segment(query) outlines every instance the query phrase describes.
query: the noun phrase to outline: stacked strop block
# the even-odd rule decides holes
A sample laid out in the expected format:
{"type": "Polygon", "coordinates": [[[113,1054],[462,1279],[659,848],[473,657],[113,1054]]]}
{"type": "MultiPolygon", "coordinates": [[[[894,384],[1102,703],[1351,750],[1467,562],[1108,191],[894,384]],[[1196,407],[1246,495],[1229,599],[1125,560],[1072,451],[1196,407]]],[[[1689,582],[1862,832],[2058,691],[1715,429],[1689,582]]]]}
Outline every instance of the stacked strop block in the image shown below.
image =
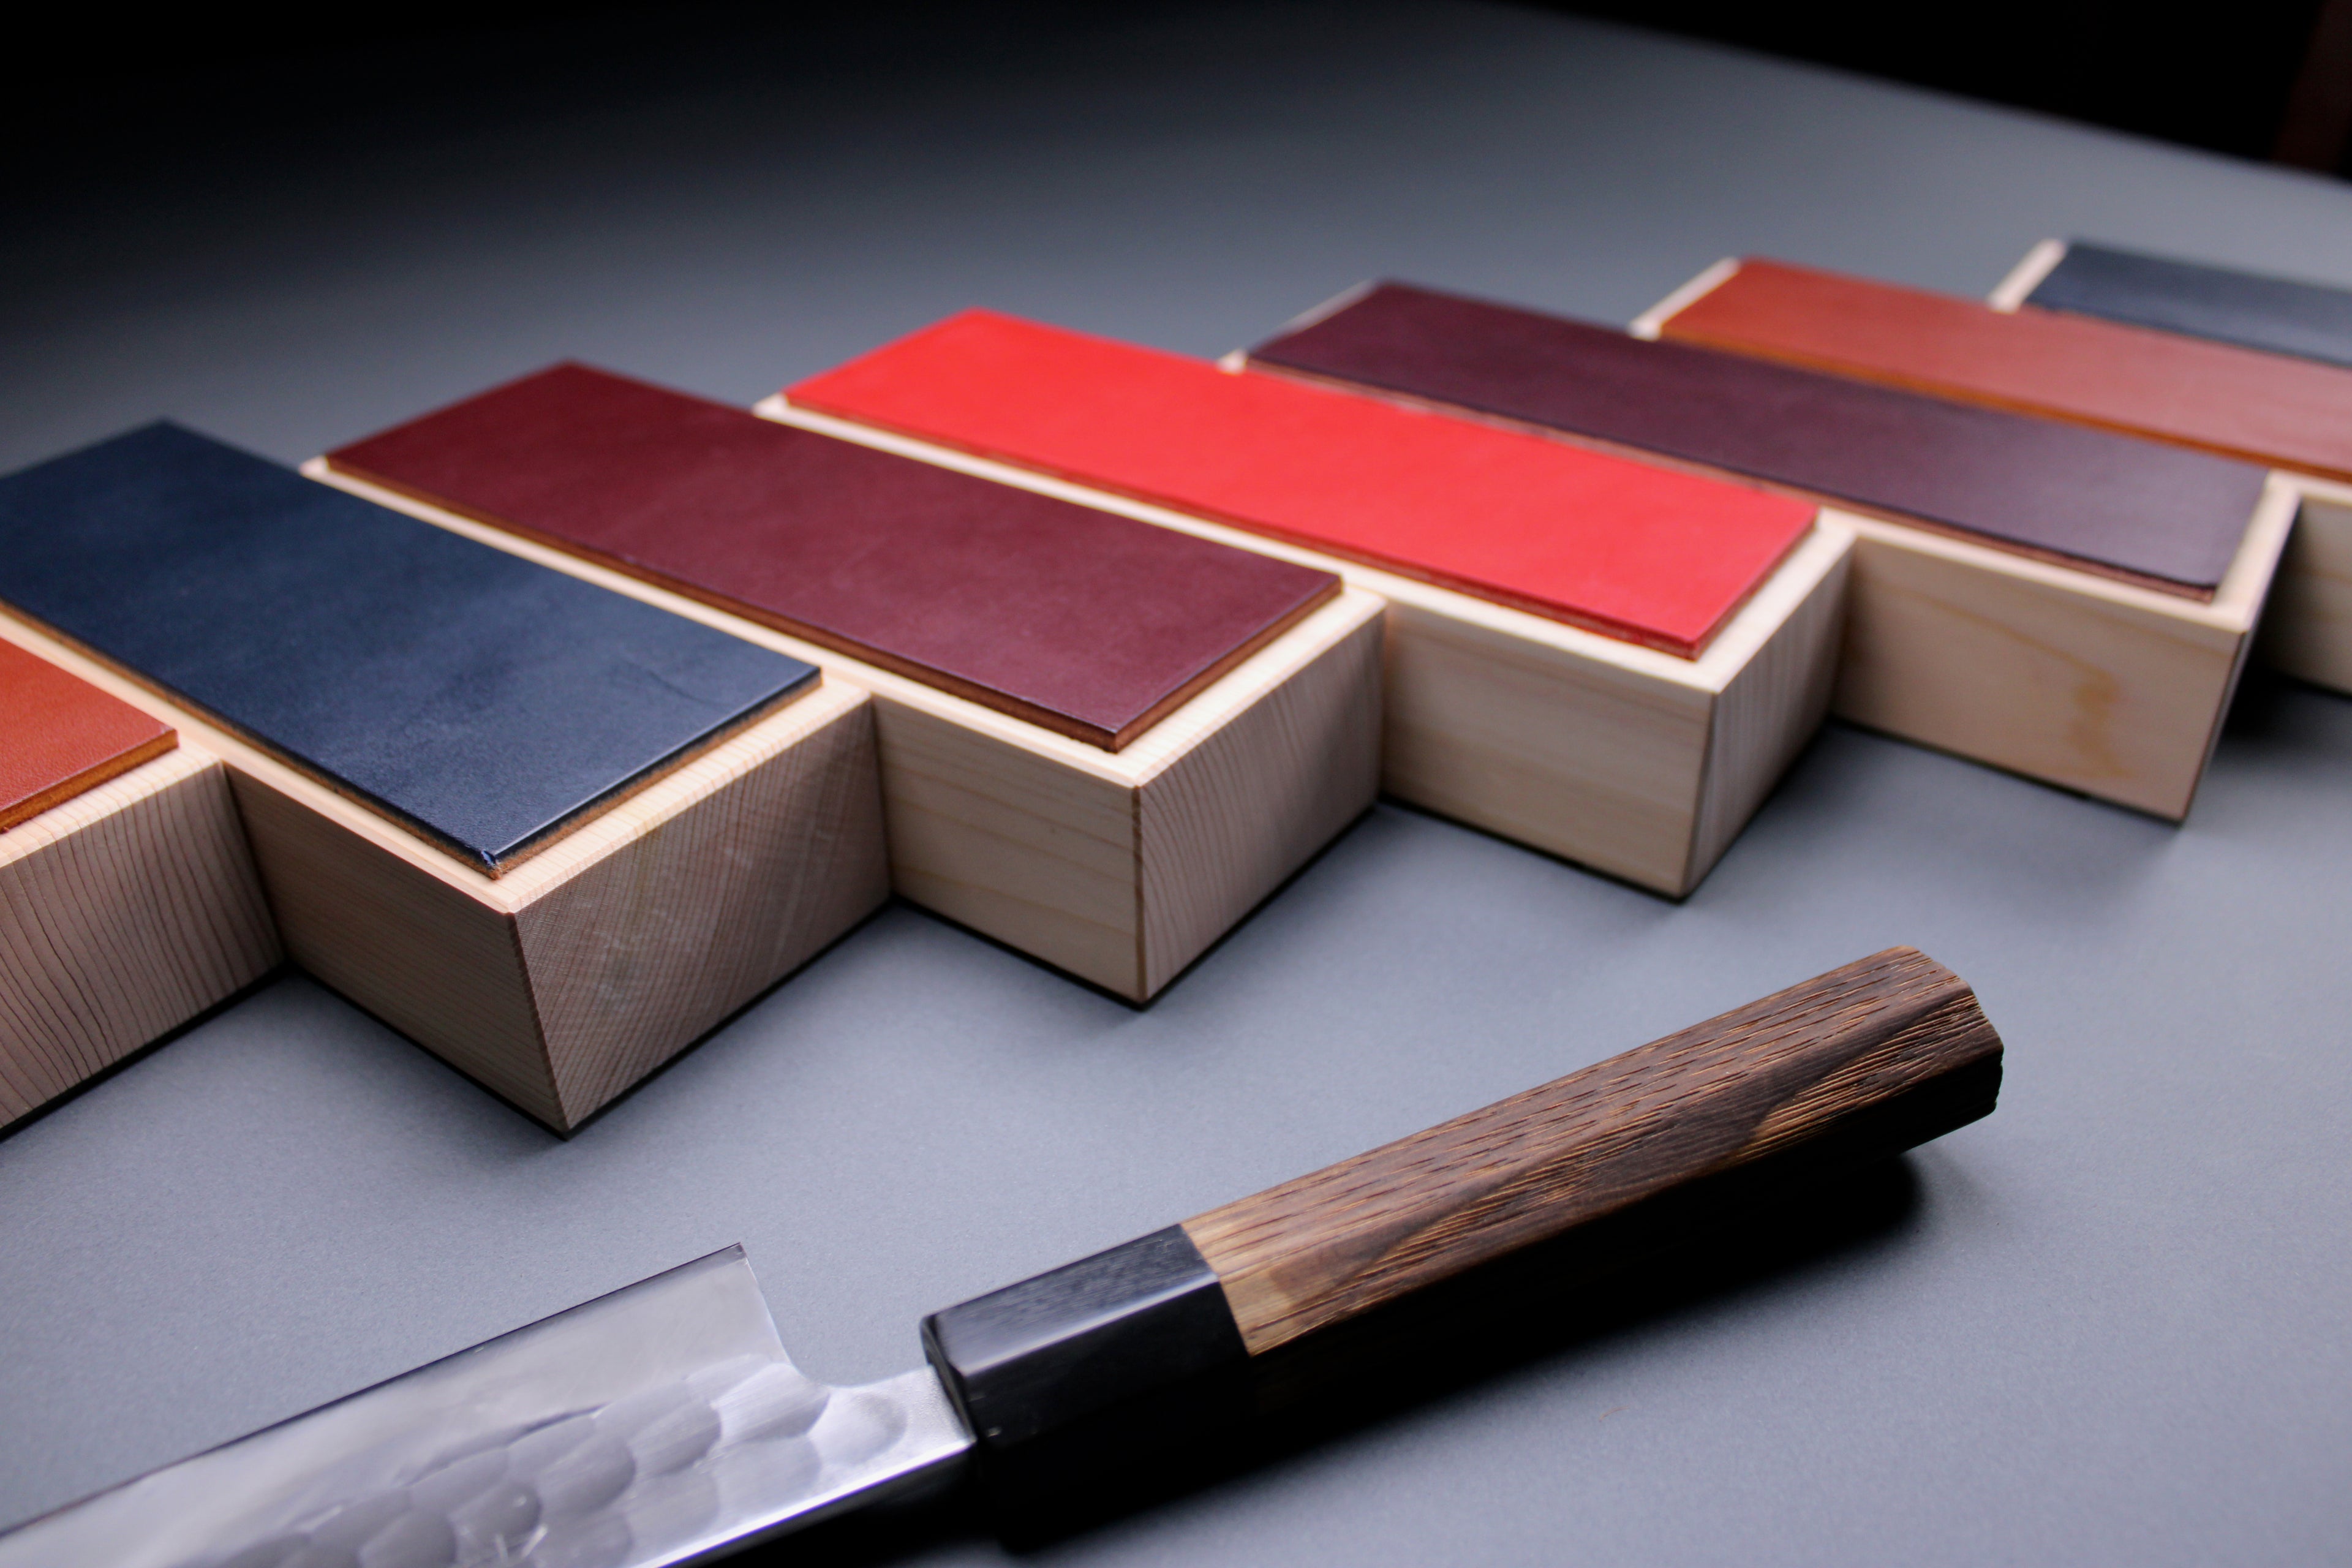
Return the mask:
{"type": "Polygon", "coordinates": [[[1706,473],[1739,477],[1847,510],[1858,532],[1835,711],[1859,723],[2172,819],[2189,811],[2292,521],[2294,493],[2249,465],[2077,426],[1991,410],[1418,289],[1386,285],[1342,297],[1248,354],[1250,371],[1365,388],[1606,450],[1634,451],[1706,473]]]}
{"type": "MultiPolygon", "coordinates": [[[[2064,311],[2315,363],[2326,374],[2272,362],[2255,374],[2334,412],[2318,434],[2326,444],[2305,448],[2265,435],[2248,454],[2298,474],[2305,499],[2265,628],[2265,650],[2276,664],[2306,679],[2352,693],[2352,291],[2084,244],[2045,241],[2032,248],[1993,293],[1995,309],[2064,311]]],[[[2204,425],[2215,410],[2205,407],[2197,420],[2209,435],[2221,426],[2204,425]]]]}
{"type": "Polygon", "coordinates": [[[292,960],[552,1128],[568,1130],[877,908],[887,889],[868,700],[804,664],[389,511],[177,426],[158,424],[0,479],[0,633],[177,731],[184,744],[222,759],[278,931],[292,960]]]}
{"type": "Polygon", "coordinates": [[[1663,892],[1686,893],[1719,857],[1822,717],[1834,659],[1851,533],[1805,503],[1326,389],[1225,374],[1213,364],[984,312],[968,312],[795,386],[761,409],[776,420],[1335,573],[1386,599],[1384,787],[1400,798],[1663,892]]]}
{"type": "Polygon", "coordinates": [[[224,1000],[275,966],[279,948],[219,761],[181,740],[172,726],[9,641],[0,640],[0,1126],[16,1121],[224,1000]]]}
{"type": "MultiPolygon", "coordinates": [[[[1656,308],[1644,321],[1665,337],[1961,401],[2110,430],[2264,466],[2288,476],[2303,500],[2264,635],[2270,656],[2288,671],[2341,690],[2352,690],[2352,369],[2055,310],[2017,310],[1769,261],[1721,262],[1656,308]]],[[[2013,277],[2003,300],[2030,292],[2031,273],[2013,277]]]]}
{"type": "Polygon", "coordinates": [[[752,414],[578,365],[564,364],[332,452],[309,470],[329,482],[811,662],[874,695],[893,884],[910,900],[1134,1002],[1160,990],[1370,804],[1378,782],[1380,602],[1333,576],[761,419],[752,414]]]}

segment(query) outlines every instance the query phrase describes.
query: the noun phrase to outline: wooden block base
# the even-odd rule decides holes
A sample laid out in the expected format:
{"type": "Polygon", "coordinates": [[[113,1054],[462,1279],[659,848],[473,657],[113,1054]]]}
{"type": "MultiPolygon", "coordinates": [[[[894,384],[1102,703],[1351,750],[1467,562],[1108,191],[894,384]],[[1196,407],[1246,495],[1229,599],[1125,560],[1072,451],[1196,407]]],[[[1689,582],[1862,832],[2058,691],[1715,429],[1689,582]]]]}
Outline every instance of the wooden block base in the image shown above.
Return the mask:
{"type": "Polygon", "coordinates": [[[893,886],[908,899],[1134,1003],[1156,994],[1373,801],[1379,777],[1381,601],[1349,591],[1308,616],[1114,753],[525,539],[335,472],[315,458],[303,471],[374,501],[822,666],[828,679],[873,693],[893,886]]]}
{"type": "Polygon", "coordinates": [[[1381,786],[1401,799],[1674,897],[1688,893],[1712,867],[1817,724],[1828,702],[1836,654],[1851,531],[1833,519],[1818,526],[1696,660],[1686,660],[1455,592],[1186,515],[798,408],[773,397],[758,405],[767,416],[1342,574],[1354,591],[1387,600],[1381,786]]]}
{"type": "MultiPolygon", "coordinates": [[[[2268,662],[2295,677],[2352,695],[2352,486],[2322,478],[2288,473],[2287,477],[2304,497],[2264,612],[2257,649],[2268,662]]],[[[2069,247],[2065,241],[2045,239],[2036,243],[1987,298],[1995,310],[2015,314],[2064,258],[2069,247]]]]}
{"type": "Polygon", "coordinates": [[[176,726],[184,740],[222,757],[289,957],[548,1126],[565,1132],[840,935],[882,902],[887,889],[869,700],[856,689],[834,683],[803,696],[583,825],[497,879],[23,623],[0,623],[3,634],[176,726]]]}
{"type": "Polygon", "coordinates": [[[2352,487],[2297,474],[2282,476],[2301,493],[2300,508],[2263,622],[2261,647],[2266,659],[2287,673],[2342,693],[2352,694],[2352,487]]]}
{"type": "Polygon", "coordinates": [[[1852,721],[2175,821],[2186,816],[2214,743],[2279,562],[2297,499],[2289,486],[2273,479],[2221,588],[2209,604],[2165,595],[1882,519],[1859,518],[1845,658],[1833,710],[1852,721]]]}
{"type": "Polygon", "coordinates": [[[14,1121],[184,1023],[267,973],[280,961],[280,948],[220,761],[195,746],[184,744],[0,833],[0,1126],[14,1121]]]}
{"type": "MultiPolygon", "coordinates": [[[[1867,513],[1787,485],[1759,487],[1824,504],[1823,516],[1854,533],[1846,627],[1832,709],[1842,719],[2174,821],[2187,814],[2233,691],[2250,637],[2276,577],[2295,501],[2276,475],[2262,490],[2222,582],[2210,603],[2140,587],[2106,575],[1920,526],[1895,513],[1867,513]]],[[[1735,483],[1759,484],[1738,474],[1590,437],[1444,405],[1446,413],[1735,483]]],[[[1635,322],[1634,335],[1656,337],[1656,322],[1717,286],[1736,268],[1727,261],[1702,274],[1635,322]]],[[[2352,534],[2297,530],[2308,541],[2352,541],[2352,534]]]]}

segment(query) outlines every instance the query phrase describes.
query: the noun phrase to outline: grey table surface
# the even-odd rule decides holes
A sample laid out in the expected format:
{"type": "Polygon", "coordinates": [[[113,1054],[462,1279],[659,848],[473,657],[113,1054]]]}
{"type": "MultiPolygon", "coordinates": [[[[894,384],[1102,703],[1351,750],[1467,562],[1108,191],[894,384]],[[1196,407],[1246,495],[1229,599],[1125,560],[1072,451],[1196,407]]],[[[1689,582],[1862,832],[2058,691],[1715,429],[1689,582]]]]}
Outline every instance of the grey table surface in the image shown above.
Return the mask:
{"type": "MultiPolygon", "coordinates": [[[[1384,803],[1152,1005],[1135,1011],[908,907],[894,905],[569,1142],[558,1141],[313,982],[285,975],[0,1144],[0,1521],[19,1519],[732,1241],[746,1243],[796,1356],[819,1377],[863,1380],[914,1363],[919,1314],[1530,1085],[1891,942],[1916,942],[1970,978],[2011,1047],[2001,1110],[1913,1156],[1904,1201],[1842,1238],[1694,1289],[1037,1554],[1052,1563],[2279,1563],[2352,1560],[2352,701],[2259,678],[2242,694],[2192,817],[2179,828],[1832,724],[1702,888],[1679,905],[1384,803]]],[[[718,40],[688,65],[561,97],[387,110],[364,134],[251,138],[237,157],[121,190],[51,189],[0,240],[7,467],[164,415],[289,460],[566,354],[741,402],[954,309],[981,303],[1202,354],[1235,346],[1358,279],[1382,274],[1622,321],[1719,255],[1750,250],[1976,294],[2039,237],[2075,234],[2352,284],[2352,188],[1812,69],[1504,7],[1258,6],[1104,26],[982,71],[946,53],[825,68],[718,40]]],[[[890,1562],[991,1562],[1006,1549],[981,1531],[946,1527],[862,1550],[890,1562]]]]}

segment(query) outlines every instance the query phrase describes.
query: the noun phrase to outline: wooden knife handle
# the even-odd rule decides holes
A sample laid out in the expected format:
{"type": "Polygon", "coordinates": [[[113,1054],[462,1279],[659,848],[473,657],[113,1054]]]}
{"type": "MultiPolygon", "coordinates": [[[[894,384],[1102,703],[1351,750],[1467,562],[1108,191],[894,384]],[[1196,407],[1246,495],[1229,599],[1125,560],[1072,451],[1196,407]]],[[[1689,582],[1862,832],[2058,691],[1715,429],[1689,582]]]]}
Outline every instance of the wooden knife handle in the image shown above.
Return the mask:
{"type": "Polygon", "coordinates": [[[1671,1190],[1817,1139],[1887,1101],[1973,1065],[1998,1064],[2001,1044],[1969,987],[1953,973],[1914,949],[1895,947],[1542,1086],[1190,1219],[1181,1226],[1218,1279],[1248,1351],[1253,1356],[1467,1269],[1671,1190]]]}
{"type": "Polygon", "coordinates": [[[1191,1394],[1287,1344],[1538,1243],[1609,1235],[1598,1254],[1626,1255],[1624,1230],[1696,1192],[1756,1187],[1884,1157],[1989,1113],[1999,1090],[2001,1043],[1965,982],[1916,950],[1895,947],[1542,1086],[1090,1258],[935,1314],[924,1322],[928,1352],[989,1459],[1003,1473],[1100,1462],[1141,1431],[1165,1433],[1199,1415],[1191,1394]]]}

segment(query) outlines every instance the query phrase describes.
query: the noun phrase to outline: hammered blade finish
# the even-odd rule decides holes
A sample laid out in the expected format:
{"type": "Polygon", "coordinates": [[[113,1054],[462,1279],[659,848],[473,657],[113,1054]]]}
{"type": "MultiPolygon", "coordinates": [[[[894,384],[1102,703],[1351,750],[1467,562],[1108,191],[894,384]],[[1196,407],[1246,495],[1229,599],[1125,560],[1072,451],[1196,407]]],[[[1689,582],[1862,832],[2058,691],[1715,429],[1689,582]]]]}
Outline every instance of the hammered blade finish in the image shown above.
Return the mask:
{"type": "Polygon", "coordinates": [[[653,1568],[712,1555],[886,1491],[940,1479],[960,1463],[971,1441],[929,1371],[858,1387],[833,1388],[804,1376],[787,1359],[740,1248],[727,1249],[49,1514],[0,1537],[0,1568],[79,1563],[142,1568],[653,1568]]]}

